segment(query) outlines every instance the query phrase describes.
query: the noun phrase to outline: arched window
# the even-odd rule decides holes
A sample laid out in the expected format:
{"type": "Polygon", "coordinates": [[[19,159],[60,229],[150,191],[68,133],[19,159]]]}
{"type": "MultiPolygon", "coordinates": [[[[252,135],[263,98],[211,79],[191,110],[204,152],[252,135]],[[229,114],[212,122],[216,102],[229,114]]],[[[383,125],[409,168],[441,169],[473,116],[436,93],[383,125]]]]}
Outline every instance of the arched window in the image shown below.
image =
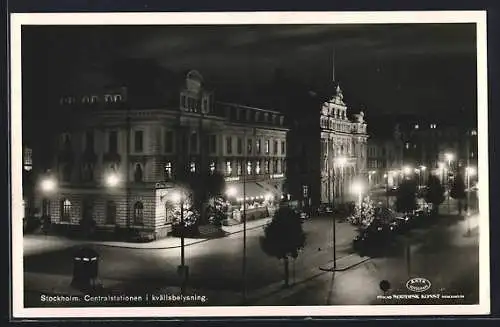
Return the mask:
{"type": "Polygon", "coordinates": [[[62,199],[60,205],[60,215],[61,221],[68,222],[70,221],[71,215],[70,217],[71,211],[71,202],[67,199],[62,199]]]}
{"type": "Polygon", "coordinates": [[[137,182],[142,182],[143,180],[143,170],[140,164],[138,162],[135,166],[134,177],[134,181],[137,182]]]}
{"type": "Polygon", "coordinates": [[[114,97],[114,101],[117,102],[121,102],[122,100],[122,96],[120,95],[115,95],[114,97]]]}
{"type": "Polygon", "coordinates": [[[142,202],[139,201],[134,204],[134,212],[133,221],[134,225],[143,225],[143,211],[144,207],[142,202]]]}
{"type": "Polygon", "coordinates": [[[116,224],[116,205],[114,201],[108,201],[106,207],[106,224],[112,225],[116,224]]]}

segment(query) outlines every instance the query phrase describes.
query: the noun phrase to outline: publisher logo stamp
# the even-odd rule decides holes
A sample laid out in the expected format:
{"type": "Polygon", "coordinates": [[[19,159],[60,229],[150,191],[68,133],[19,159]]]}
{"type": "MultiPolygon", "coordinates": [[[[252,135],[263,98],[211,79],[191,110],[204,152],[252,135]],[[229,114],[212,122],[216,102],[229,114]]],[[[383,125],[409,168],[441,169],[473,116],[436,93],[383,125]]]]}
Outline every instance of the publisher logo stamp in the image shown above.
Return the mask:
{"type": "Polygon", "coordinates": [[[416,292],[422,292],[426,291],[430,289],[432,284],[431,283],[428,279],[424,278],[413,278],[409,280],[408,280],[406,284],[406,288],[411,291],[416,292]]]}

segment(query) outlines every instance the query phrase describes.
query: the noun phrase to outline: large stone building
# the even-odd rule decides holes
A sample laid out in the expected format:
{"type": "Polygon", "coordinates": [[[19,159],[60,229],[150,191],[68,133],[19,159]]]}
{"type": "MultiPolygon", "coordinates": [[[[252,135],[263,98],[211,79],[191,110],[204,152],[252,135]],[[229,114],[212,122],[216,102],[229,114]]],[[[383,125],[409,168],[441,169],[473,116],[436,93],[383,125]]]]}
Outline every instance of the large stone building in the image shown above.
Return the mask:
{"type": "Polygon", "coordinates": [[[367,141],[368,137],[366,129],[367,125],[362,111],[354,115],[348,114],[349,109],[344,100],[340,86],[336,85],[332,95],[324,98],[313,92],[296,102],[296,106],[291,105],[286,113],[290,118],[292,127],[289,137],[290,152],[289,157],[288,184],[289,192],[293,197],[299,200],[303,207],[316,207],[323,203],[338,203],[350,199],[352,183],[358,179],[366,182],[368,178],[366,168],[367,141]]]}
{"type": "Polygon", "coordinates": [[[202,76],[196,71],[189,71],[177,87],[163,92],[170,94],[167,101],[138,107],[131,89],[123,88],[109,89],[105,92],[62,97],[60,103],[64,110],[60,119],[65,122],[58,139],[58,150],[51,168],[45,178],[54,180],[58,187],[39,193],[44,212],[49,212],[52,223],[61,224],[77,224],[83,219],[92,219],[102,228],[114,229],[118,227],[133,228],[150,234],[157,238],[165,237],[172,230],[173,216],[170,212],[172,195],[180,190],[176,181],[181,176],[191,173],[209,173],[219,172],[225,176],[229,200],[237,211],[243,201],[247,201],[250,215],[253,209],[265,205],[283,196],[282,185],[285,177],[286,137],[288,131],[284,124],[284,116],[275,111],[216,101],[214,91],[206,87],[202,76]]]}

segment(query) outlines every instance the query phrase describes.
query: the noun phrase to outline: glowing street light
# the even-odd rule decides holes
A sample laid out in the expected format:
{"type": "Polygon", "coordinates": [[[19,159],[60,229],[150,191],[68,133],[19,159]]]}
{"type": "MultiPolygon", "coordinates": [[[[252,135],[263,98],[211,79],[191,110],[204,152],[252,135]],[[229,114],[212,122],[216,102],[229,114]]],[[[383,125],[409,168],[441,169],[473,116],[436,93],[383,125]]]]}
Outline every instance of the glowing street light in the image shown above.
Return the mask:
{"type": "Polygon", "coordinates": [[[466,167],[466,172],[467,176],[475,176],[476,173],[476,169],[473,167],[470,166],[466,167]]]}
{"type": "Polygon", "coordinates": [[[445,157],[448,162],[449,167],[451,165],[451,161],[455,160],[454,159],[454,154],[452,153],[445,153],[445,157]]]}
{"type": "Polygon", "coordinates": [[[412,171],[412,168],[408,166],[404,166],[403,169],[404,176],[405,175],[410,175],[412,171]]]}
{"type": "Polygon", "coordinates": [[[229,197],[233,197],[236,196],[237,192],[236,188],[234,187],[228,187],[226,191],[226,195],[229,197]]]}
{"type": "Polygon", "coordinates": [[[267,193],[265,196],[265,200],[270,201],[272,200],[273,196],[271,193],[267,193]]]}
{"type": "Polygon", "coordinates": [[[428,168],[426,166],[422,165],[419,167],[421,171],[424,171],[428,168]]]}
{"type": "Polygon", "coordinates": [[[362,201],[362,196],[364,189],[364,187],[362,183],[360,182],[354,182],[352,186],[352,192],[357,195],[358,195],[358,201],[360,205],[362,201]]]}
{"type": "Polygon", "coordinates": [[[52,178],[47,177],[41,181],[40,186],[43,192],[50,193],[48,192],[53,192],[56,188],[56,183],[54,179],[52,178]]]}
{"type": "Polygon", "coordinates": [[[115,187],[119,184],[120,180],[117,174],[116,173],[112,173],[107,176],[106,177],[106,185],[110,187],[115,187]]]}

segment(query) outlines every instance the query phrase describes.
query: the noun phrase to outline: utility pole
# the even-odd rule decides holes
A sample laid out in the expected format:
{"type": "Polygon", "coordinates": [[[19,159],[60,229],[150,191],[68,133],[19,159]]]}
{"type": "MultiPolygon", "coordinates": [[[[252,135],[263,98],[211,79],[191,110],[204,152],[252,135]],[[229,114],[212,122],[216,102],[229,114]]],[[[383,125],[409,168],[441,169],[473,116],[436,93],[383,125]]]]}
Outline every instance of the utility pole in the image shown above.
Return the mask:
{"type": "Polygon", "coordinates": [[[181,279],[182,277],[181,284],[181,295],[183,296],[185,293],[187,269],[185,265],[185,235],[184,214],[184,194],[181,194],[180,205],[181,206],[180,211],[181,229],[182,227],[181,234],[181,279]]]}
{"type": "MultiPolygon", "coordinates": [[[[242,264],[243,282],[243,302],[245,305],[247,298],[247,242],[246,237],[247,239],[247,227],[246,222],[247,224],[246,209],[246,171],[248,163],[247,162],[248,158],[247,157],[248,148],[244,146],[243,148],[245,152],[244,163],[242,168],[243,186],[243,260],[242,264]]],[[[245,134],[244,141],[246,141],[246,132],[245,134]]]]}
{"type": "Polygon", "coordinates": [[[131,235],[130,206],[130,151],[131,130],[130,121],[130,106],[127,102],[126,107],[126,151],[125,170],[126,198],[126,220],[127,236],[127,240],[131,235]]]}

